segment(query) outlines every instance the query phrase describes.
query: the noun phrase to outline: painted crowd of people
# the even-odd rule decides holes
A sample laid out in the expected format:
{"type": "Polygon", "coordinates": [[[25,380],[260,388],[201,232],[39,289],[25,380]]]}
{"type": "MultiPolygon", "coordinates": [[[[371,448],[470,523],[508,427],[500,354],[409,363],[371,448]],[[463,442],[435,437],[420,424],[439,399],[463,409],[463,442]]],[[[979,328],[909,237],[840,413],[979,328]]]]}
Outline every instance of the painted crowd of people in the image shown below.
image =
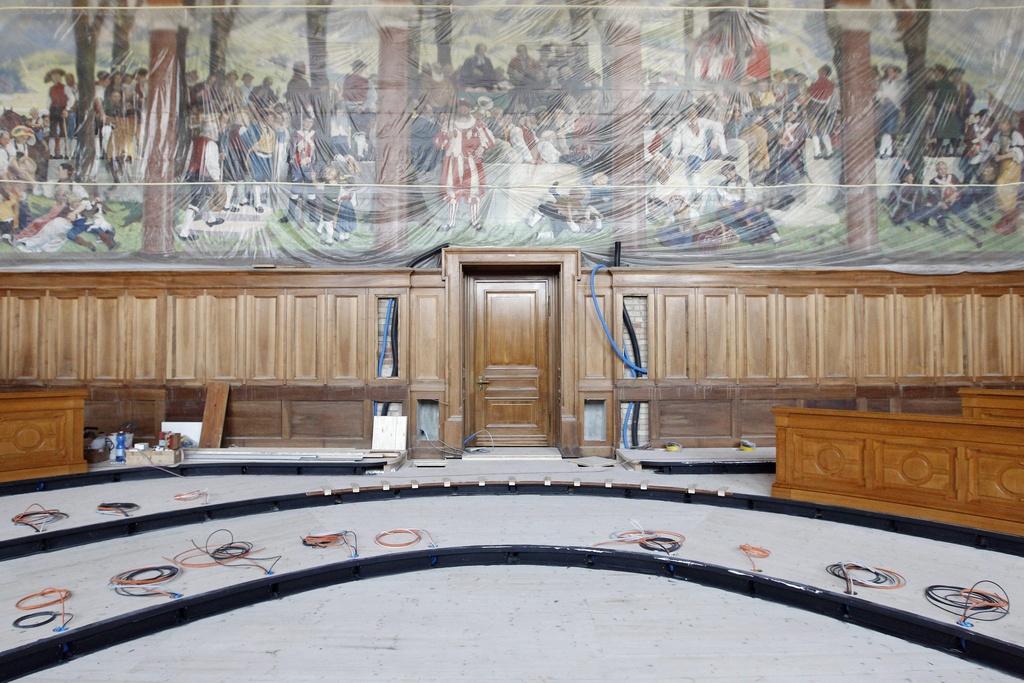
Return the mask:
{"type": "MultiPolygon", "coordinates": [[[[565,232],[595,232],[615,216],[617,203],[611,179],[625,161],[615,154],[626,134],[634,136],[632,165],[643,175],[642,211],[655,241],[673,247],[782,242],[775,216],[798,202],[804,185],[837,177],[843,143],[839,87],[831,65],[810,63],[798,49],[803,65],[740,80],[708,81],[670,70],[646,72],[633,112],[622,113],[604,76],[591,68],[585,47],[545,44],[535,51],[523,43],[504,67],[494,65],[486,45],[480,43],[459,66],[428,63],[410,84],[407,120],[410,183],[438,188],[437,231],[454,230],[462,217],[471,230],[484,229],[489,167],[495,164],[531,166],[558,165],[565,180],[518,212],[538,242],[565,232]],[[825,176],[813,179],[811,165],[825,176]]],[[[292,77],[279,92],[271,75],[258,82],[249,71],[199,79],[197,71],[186,73],[183,121],[187,150],[179,164],[184,196],[176,233],[185,242],[230,220],[287,223],[328,243],[347,241],[358,228],[357,186],[373,185],[378,143],[378,82],[364,61],[356,59],[344,76],[314,88],[303,61],[292,64],[292,77]]],[[[925,114],[912,122],[905,107],[907,85],[900,66],[889,63],[875,70],[876,156],[897,170],[898,182],[883,204],[894,226],[921,226],[980,245],[985,234],[1015,232],[1024,143],[1016,113],[1004,105],[981,108],[961,69],[936,65],[929,73],[925,114]]],[[[0,186],[0,240],[28,251],[61,248],[59,240],[27,242],[39,220],[66,221],[65,240],[95,250],[90,233],[109,249],[118,247],[97,190],[84,191],[68,161],[75,157],[81,106],[73,75],[55,68],[47,74],[47,105],[23,116],[7,111],[0,123],[0,172],[11,181],[0,186]],[[33,218],[27,198],[49,177],[60,210],[33,218]],[[54,174],[44,170],[50,160],[65,161],[54,174]]],[[[97,73],[93,111],[99,160],[113,184],[140,179],[149,73],[143,70],[97,73]]]]}

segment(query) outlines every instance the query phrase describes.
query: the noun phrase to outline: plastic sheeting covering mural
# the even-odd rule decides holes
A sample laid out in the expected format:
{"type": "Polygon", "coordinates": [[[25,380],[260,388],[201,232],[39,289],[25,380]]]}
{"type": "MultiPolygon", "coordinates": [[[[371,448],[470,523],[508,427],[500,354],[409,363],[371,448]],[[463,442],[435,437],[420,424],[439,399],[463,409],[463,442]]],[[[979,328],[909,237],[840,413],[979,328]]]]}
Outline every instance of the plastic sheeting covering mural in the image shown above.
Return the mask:
{"type": "Polygon", "coordinates": [[[311,2],[291,5],[250,1],[53,0],[38,7],[0,8],[0,269],[235,267],[253,264],[380,267],[407,266],[440,245],[520,247],[573,246],[600,260],[619,242],[624,263],[639,265],[727,265],[790,268],[863,267],[937,272],[1020,268],[1024,260],[1020,223],[1023,82],[1020,78],[1024,6],[972,8],[959,0],[909,0],[815,4],[760,2],[747,5],[588,1],[505,5],[467,0],[452,4],[311,2]]]}

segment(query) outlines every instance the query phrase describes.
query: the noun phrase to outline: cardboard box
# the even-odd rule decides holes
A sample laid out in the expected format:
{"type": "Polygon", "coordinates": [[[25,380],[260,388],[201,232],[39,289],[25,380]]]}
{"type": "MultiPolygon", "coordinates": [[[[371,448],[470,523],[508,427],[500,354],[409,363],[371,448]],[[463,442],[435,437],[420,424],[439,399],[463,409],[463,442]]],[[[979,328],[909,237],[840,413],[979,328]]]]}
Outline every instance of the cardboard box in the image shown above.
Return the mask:
{"type": "Polygon", "coordinates": [[[126,451],[126,464],[136,466],[155,465],[162,466],[175,465],[180,463],[182,459],[182,452],[180,449],[174,450],[133,450],[126,451]]]}

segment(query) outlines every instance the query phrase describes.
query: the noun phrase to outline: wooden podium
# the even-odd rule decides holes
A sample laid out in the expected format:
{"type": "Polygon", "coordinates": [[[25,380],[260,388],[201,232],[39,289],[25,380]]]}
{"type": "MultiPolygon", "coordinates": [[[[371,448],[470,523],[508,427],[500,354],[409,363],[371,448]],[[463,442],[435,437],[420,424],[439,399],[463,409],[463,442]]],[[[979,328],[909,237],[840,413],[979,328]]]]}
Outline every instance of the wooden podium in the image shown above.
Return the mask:
{"type": "Polygon", "coordinates": [[[0,393],[0,482],[81,473],[87,471],[88,465],[83,456],[83,421],[84,403],[87,392],[83,390],[45,390],[12,393],[0,393]]]}

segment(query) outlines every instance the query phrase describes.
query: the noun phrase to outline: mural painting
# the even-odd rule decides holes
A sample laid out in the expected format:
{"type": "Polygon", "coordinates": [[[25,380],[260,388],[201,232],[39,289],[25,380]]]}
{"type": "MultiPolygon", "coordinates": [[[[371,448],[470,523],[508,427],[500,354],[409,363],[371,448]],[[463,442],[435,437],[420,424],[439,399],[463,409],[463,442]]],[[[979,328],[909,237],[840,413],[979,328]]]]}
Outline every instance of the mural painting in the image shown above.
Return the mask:
{"type": "Polygon", "coordinates": [[[138,0],[56,0],[0,12],[0,268],[238,267],[253,264],[374,267],[404,266],[441,245],[521,247],[576,246],[598,259],[620,243],[624,263],[646,266],[728,265],[789,268],[872,267],[933,272],[1019,268],[1024,260],[1020,224],[1024,93],[1015,75],[1024,47],[1018,39],[1024,10],[1013,6],[973,9],[960,0],[911,0],[853,4],[752,2],[747,6],[582,2],[531,5],[308,2],[292,6],[248,0],[146,4],[138,0]]]}

